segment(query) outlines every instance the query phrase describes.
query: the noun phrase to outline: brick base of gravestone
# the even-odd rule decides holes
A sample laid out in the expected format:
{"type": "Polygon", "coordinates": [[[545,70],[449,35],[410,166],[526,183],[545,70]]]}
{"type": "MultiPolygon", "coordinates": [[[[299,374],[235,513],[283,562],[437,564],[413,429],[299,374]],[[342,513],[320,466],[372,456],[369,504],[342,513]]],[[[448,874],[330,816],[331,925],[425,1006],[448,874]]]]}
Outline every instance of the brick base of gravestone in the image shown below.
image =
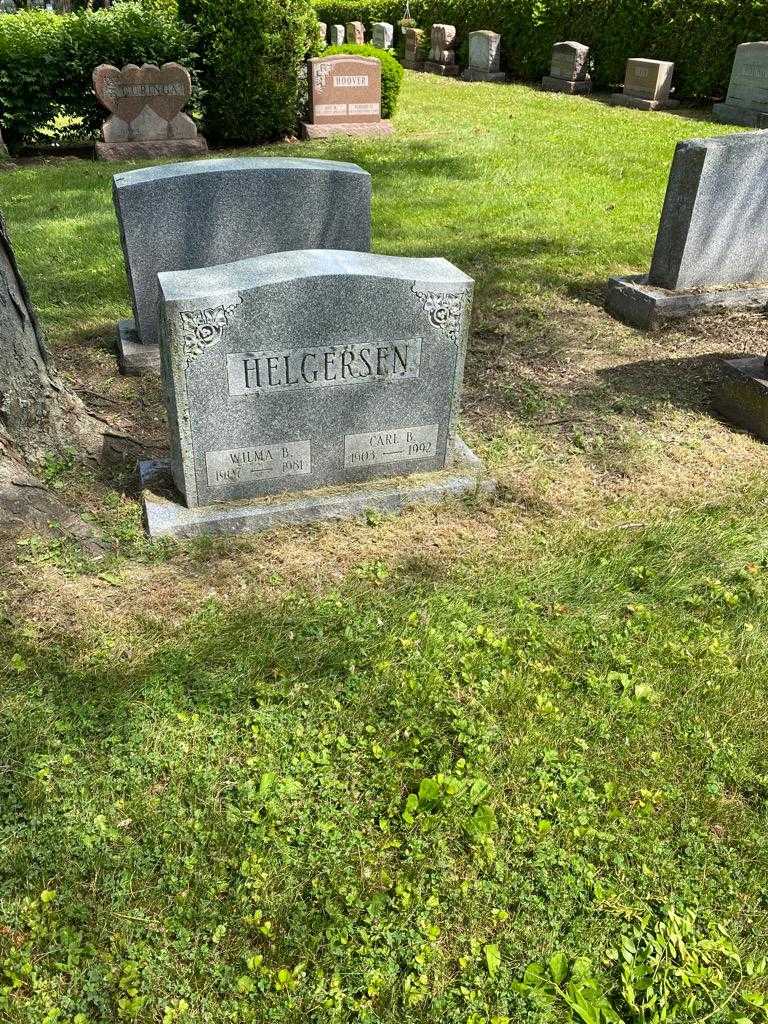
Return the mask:
{"type": "Polygon", "coordinates": [[[674,99],[658,100],[646,99],[629,95],[622,93],[615,93],[610,96],[609,101],[610,105],[618,106],[647,111],[655,111],[679,107],[680,102],[674,99]]]}
{"type": "Polygon", "coordinates": [[[573,80],[563,79],[552,76],[543,76],[541,86],[544,91],[563,93],[574,95],[581,94],[589,94],[592,90],[592,81],[588,75],[586,79],[580,80],[573,80]]]}
{"type": "Polygon", "coordinates": [[[131,376],[158,375],[160,371],[161,360],[159,344],[141,343],[133,318],[118,322],[117,346],[118,352],[118,365],[121,373],[131,376]]]}
{"type": "Polygon", "coordinates": [[[718,103],[713,105],[712,112],[713,118],[720,123],[734,124],[761,129],[768,128],[768,110],[764,111],[754,110],[725,103],[718,103]]]}
{"type": "Polygon", "coordinates": [[[502,83],[506,82],[506,73],[502,72],[493,72],[487,71],[477,68],[468,67],[460,75],[461,79],[465,81],[476,82],[481,82],[502,83]]]}
{"type": "Polygon", "coordinates": [[[667,322],[722,308],[760,308],[768,304],[768,285],[682,291],[668,290],[648,284],[648,276],[641,276],[609,279],[605,307],[609,313],[628,325],[651,331],[659,329],[667,322]]]}
{"type": "Polygon", "coordinates": [[[192,139],[136,141],[122,142],[96,142],[95,147],[96,159],[110,161],[121,161],[202,155],[208,152],[207,141],[199,135],[192,139]]]}
{"type": "Polygon", "coordinates": [[[457,64],[441,64],[425,60],[423,70],[427,73],[448,77],[458,77],[460,69],[457,64]]]}
{"type": "Polygon", "coordinates": [[[307,140],[323,139],[339,135],[384,137],[392,135],[393,131],[391,121],[386,120],[370,123],[358,123],[352,122],[344,123],[316,124],[301,122],[301,138],[307,140]]]}
{"type": "Polygon", "coordinates": [[[239,534],[260,532],[282,526],[303,526],[323,521],[348,520],[363,517],[370,511],[394,513],[419,504],[435,504],[451,498],[462,498],[472,494],[493,495],[496,489],[496,482],[485,475],[482,461],[457,437],[453,463],[444,471],[409,477],[384,479],[364,484],[291,494],[284,494],[262,499],[188,508],[174,489],[169,460],[143,461],[139,463],[139,475],[143,493],[144,518],[148,534],[152,538],[167,536],[187,538],[213,534],[239,534]]]}
{"type": "Polygon", "coordinates": [[[723,378],[713,395],[713,403],[716,410],[724,419],[748,431],[763,440],[768,442],[768,369],[765,357],[748,357],[722,362],[723,378]]]}

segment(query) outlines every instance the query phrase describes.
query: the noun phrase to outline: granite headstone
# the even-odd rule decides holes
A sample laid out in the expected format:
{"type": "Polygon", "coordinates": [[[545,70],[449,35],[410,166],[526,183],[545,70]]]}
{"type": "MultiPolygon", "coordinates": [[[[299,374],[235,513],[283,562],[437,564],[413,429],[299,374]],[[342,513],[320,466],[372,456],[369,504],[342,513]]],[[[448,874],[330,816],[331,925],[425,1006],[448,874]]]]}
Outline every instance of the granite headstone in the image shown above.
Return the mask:
{"type": "Polygon", "coordinates": [[[591,92],[592,84],[588,71],[589,65],[589,47],[576,41],[562,41],[554,44],[552,51],[550,74],[542,79],[542,88],[546,91],[573,94],[585,94],[591,92]]]}
{"type": "Polygon", "coordinates": [[[425,33],[424,30],[412,27],[406,27],[404,34],[405,40],[403,66],[407,69],[417,71],[424,71],[424,62],[422,54],[425,33]]]}
{"type": "Polygon", "coordinates": [[[254,157],[198,161],[145,168],[114,175],[113,192],[134,311],[134,322],[124,321],[120,326],[121,365],[130,373],[159,368],[157,312],[157,274],[162,271],[191,269],[274,252],[302,248],[342,248],[368,252],[371,238],[371,176],[355,164],[309,159],[254,157]]]}
{"type": "Polygon", "coordinates": [[[309,61],[310,100],[309,120],[301,124],[301,137],[309,139],[325,138],[335,135],[389,135],[392,131],[391,122],[381,118],[381,63],[379,59],[343,54],[326,57],[314,58],[309,61]]]}
{"type": "Polygon", "coordinates": [[[713,115],[718,121],[768,129],[768,42],[760,41],[741,44],[737,47],[728,90],[725,102],[713,105],[713,115]]]}
{"type": "Polygon", "coordinates": [[[357,45],[365,45],[365,29],[364,24],[360,21],[353,21],[346,24],[347,43],[357,45]]]}
{"type": "Polygon", "coordinates": [[[183,110],[191,96],[191,78],[187,68],[172,62],[159,67],[153,64],[127,65],[121,69],[107,64],[99,65],[93,72],[93,84],[98,99],[111,113],[102,128],[102,141],[96,143],[96,154],[99,159],[118,160],[195,155],[206,152],[207,146],[192,120],[183,110]]]}
{"type": "Polygon", "coordinates": [[[330,42],[332,46],[343,45],[345,41],[345,26],[338,24],[331,25],[330,34],[330,42]]]}
{"type": "Polygon", "coordinates": [[[678,318],[713,307],[764,305],[768,296],[768,130],[678,142],[675,152],[649,274],[639,278],[614,278],[609,283],[607,308],[620,318],[639,327],[651,327],[667,318],[678,318]]]}
{"type": "Polygon", "coordinates": [[[321,22],[319,20],[317,24],[318,28],[318,32],[322,46],[327,45],[328,33],[328,28],[327,23],[321,22]]]}
{"type": "Polygon", "coordinates": [[[501,82],[506,81],[506,75],[500,69],[501,45],[501,36],[497,33],[490,31],[482,30],[469,33],[469,65],[461,75],[463,79],[468,81],[501,82]]]}
{"type": "Polygon", "coordinates": [[[679,102],[670,98],[674,71],[674,63],[669,61],[661,61],[642,58],[630,58],[626,64],[625,79],[623,92],[611,94],[610,101],[613,105],[651,111],[678,106],[679,102]]]}
{"type": "Polygon", "coordinates": [[[163,273],[159,276],[163,327],[162,368],[171,440],[171,463],[174,482],[188,508],[259,499],[331,486],[356,487],[386,478],[442,471],[451,464],[457,444],[456,426],[469,327],[473,282],[444,259],[415,259],[337,251],[306,250],[276,254],[200,270],[163,273]]]}
{"type": "Polygon", "coordinates": [[[390,23],[381,21],[372,23],[372,44],[378,48],[385,49],[392,49],[394,41],[394,26],[390,23]]]}
{"type": "Polygon", "coordinates": [[[439,23],[433,25],[431,29],[431,42],[429,57],[424,66],[425,71],[434,74],[453,77],[458,76],[459,72],[455,54],[456,28],[452,25],[439,23]]]}

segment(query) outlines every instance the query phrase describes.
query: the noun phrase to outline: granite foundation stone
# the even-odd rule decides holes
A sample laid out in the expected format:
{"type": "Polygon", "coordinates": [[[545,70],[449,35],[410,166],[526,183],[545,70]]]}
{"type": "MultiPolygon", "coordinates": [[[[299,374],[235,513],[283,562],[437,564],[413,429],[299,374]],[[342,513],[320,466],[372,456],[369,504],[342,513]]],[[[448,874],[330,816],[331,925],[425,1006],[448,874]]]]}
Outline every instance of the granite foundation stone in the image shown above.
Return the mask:
{"type": "Polygon", "coordinates": [[[721,365],[723,376],[713,396],[713,403],[717,412],[727,420],[748,431],[763,440],[768,442],[768,373],[765,356],[723,361],[721,365]]]}

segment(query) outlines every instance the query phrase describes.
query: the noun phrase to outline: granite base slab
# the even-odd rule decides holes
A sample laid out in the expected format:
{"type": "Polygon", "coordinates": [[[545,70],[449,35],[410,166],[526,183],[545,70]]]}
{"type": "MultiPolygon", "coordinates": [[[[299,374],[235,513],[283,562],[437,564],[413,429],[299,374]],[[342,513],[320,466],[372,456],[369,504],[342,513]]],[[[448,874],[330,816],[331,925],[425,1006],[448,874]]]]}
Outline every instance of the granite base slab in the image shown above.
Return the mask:
{"type": "Polygon", "coordinates": [[[393,134],[392,122],[388,120],[372,123],[355,123],[319,124],[301,123],[301,137],[306,140],[323,139],[335,136],[342,135],[361,137],[369,136],[376,137],[385,137],[393,134]]]}
{"type": "Polygon", "coordinates": [[[96,159],[107,161],[124,161],[150,159],[175,158],[181,158],[187,156],[199,156],[208,152],[207,142],[201,135],[192,139],[164,140],[137,142],[123,142],[117,143],[99,142],[95,143],[95,151],[96,159]]]}
{"type": "Polygon", "coordinates": [[[590,94],[592,90],[592,84],[591,80],[572,80],[562,79],[551,76],[543,76],[541,86],[543,91],[564,93],[572,95],[590,94]]]}
{"type": "Polygon", "coordinates": [[[655,111],[667,109],[673,109],[679,107],[680,101],[672,99],[662,100],[654,100],[646,99],[620,93],[615,93],[610,96],[609,103],[614,106],[618,106],[647,111],[655,111]]]}
{"type": "Polygon", "coordinates": [[[712,112],[713,118],[720,123],[727,123],[762,129],[768,128],[768,110],[764,111],[753,110],[725,103],[718,103],[713,105],[712,112]]]}
{"type": "Polygon", "coordinates": [[[424,61],[411,61],[404,59],[401,62],[403,67],[407,70],[415,71],[419,72],[423,72],[425,63],[424,61]]]}
{"type": "Polygon", "coordinates": [[[160,348],[158,344],[147,344],[140,341],[133,318],[119,321],[117,336],[118,364],[121,374],[133,376],[140,376],[148,374],[160,375],[160,348]]]}
{"type": "Polygon", "coordinates": [[[424,64],[423,70],[427,73],[448,77],[458,77],[461,68],[456,64],[443,64],[427,61],[424,64]]]}
{"type": "Polygon", "coordinates": [[[149,536],[153,538],[165,536],[187,538],[213,534],[240,534],[260,532],[282,526],[301,526],[324,521],[356,519],[370,511],[394,513],[419,504],[435,504],[447,499],[476,494],[492,495],[496,489],[496,481],[486,476],[482,462],[463,442],[457,439],[453,465],[441,472],[301,493],[289,493],[259,500],[187,508],[172,487],[169,460],[143,461],[139,463],[139,475],[142,488],[145,525],[149,536]]]}
{"type": "Polygon", "coordinates": [[[465,69],[460,76],[462,80],[473,82],[500,83],[505,83],[507,79],[506,73],[502,72],[490,72],[469,67],[465,69]]]}
{"type": "Polygon", "coordinates": [[[752,433],[763,440],[768,441],[768,369],[765,357],[748,357],[722,362],[723,378],[713,397],[713,403],[716,410],[723,418],[752,433]]]}
{"type": "Polygon", "coordinates": [[[680,319],[721,308],[758,308],[768,305],[768,284],[733,288],[690,291],[673,291],[649,285],[647,275],[622,278],[617,277],[609,279],[605,305],[606,310],[618,319],[629,325],[652,331],[660,328],[667,321],[680,319]]]}

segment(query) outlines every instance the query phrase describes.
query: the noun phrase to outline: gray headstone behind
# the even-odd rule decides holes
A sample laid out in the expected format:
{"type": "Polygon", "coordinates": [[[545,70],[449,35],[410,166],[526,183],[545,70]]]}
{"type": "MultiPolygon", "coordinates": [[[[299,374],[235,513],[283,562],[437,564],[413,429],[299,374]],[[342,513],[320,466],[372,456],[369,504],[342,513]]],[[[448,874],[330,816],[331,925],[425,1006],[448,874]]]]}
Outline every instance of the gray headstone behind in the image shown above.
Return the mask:
{"type": "Polygon", "coordinates": [[[681,142],[676,147],[649,276],[649,284],[669,289],[693,289],[768,281],[768,130],[681,142]]]}
{"type": "Polygon", "coordinates": [[[264,157],[211,160],[164,165],[117,174],[113,180],[113,196],[118,219],[136,326],[141,342],[150,344],[158,342],[157,307],[157,273],[206,267],[285,250],[327,248],[369,251],[371,242],[371,179],[368,173],[355,164],[323,160],[264,157]]]}
{"type": "Polygon", "coordinates": [[[190,507],[443,469],[452,458],[471,307],[473,281],[444,259],[415,259],[336,251],[307,250],[278,254],[202,270],[161,274],[159,280],[163,318],[162,362],[175,482],[190,507]]]}

